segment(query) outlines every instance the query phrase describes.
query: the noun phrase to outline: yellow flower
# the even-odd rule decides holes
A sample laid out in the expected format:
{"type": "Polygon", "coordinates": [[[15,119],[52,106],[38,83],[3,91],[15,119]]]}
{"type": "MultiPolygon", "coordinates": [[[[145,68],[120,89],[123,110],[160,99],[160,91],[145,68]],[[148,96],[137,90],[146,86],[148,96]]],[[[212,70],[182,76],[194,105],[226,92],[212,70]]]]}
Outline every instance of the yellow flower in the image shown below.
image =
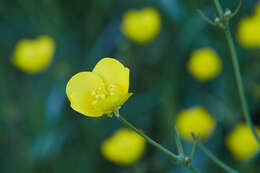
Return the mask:
{"type": "Polygon", "coordinates": [[[108,160],[114,163],[121,165],[128,165],[132,164],[138,160],[143,154],[144,153],[146,144],[145,139],[133,131],[125,128],[122,128],[115,132],[113,136],[107,139],[102,143],[101,147],[101,151],[104,157],[108,160]]]}
{"type": "Polygon", "coordinates": [[[159,13],[156,9],[150,8],[144,8],[138,11],[136,10],[130,10],[125,13],[123,17],[122,27],[122,31],[124,35],[128,37],[130,39],[139,44],[145,44],[151,41],[158,35],[161,25],[161,18],[159,13]]]}
{"type": "MultiPolygon", "coordinates": [[[[244,160],[248,159],[256,154],[259,149],[258,144],[251,131],[247,124],[243,123],[242,123],[238,125],[237,125],[231,133],[231,134],[228,135],[226,139],[226,144],[228,148],[232,154],[233,157],[238,160],[244,160]]],[[[260,136],[260,128],[256,126],[255,127],[257,132],[260,136]]]]}
{"type": "Polygon", "coordinates": [[[104,58],[98,62],[92,72],[81,72],[73,76],[69,81],[66,88],[66,93],[71,103],[71,106],[74,110],[87,116],[96,117],[101,116],[105,114],[111,114],[127,101],[132,94],[133,93],[128,93],[129,85],[129,69],[125,67],[118,61],[112,58],[104,58]]]}
{"type": "Polygon", "coordinates": [[[216,122],[215,120],[208,112],[205,108],[198,106],[197,106],[181,111],[178,115],[176,121],[176,126],[179,133],[181,137],[187,140],[191,141],[193,140],[191,134],[192,131],[197,137],[198,134],[201,139],[204,139],[211,135],[214,130],[216,126],[216,122]]]}
{"type": "Polygon", "coordinates": [[[51,37],[47,36],[41,36],[34,40],[28,39],[26,39],[20,40],[17,44],[15,48],[14,53],[12,60],[13,63],[16,67],[29,74],[35,74],[44,71],[50,64],[54,55],[55,47],[55,43],[53,39],[51,37]]]}
{"type": "Polygon", "coordinates": [[[255,11],[255,12],[253,16],[247,17],[241,20],[238,26],[237,38],[240,44],[245,47],[250,48],[259,48],[260,46],[260,32],[259,34],[260,26],[260,3],[256,6],[255,11]]]}
{"type": "Polygon", "coordinates": [[[249,48],[255,48],[260,47],[260,32],[259,34],[260,26],[260,14],[259,16],[255,16],[249,17],[242,19],[238,27],[238,31],[237,35],[239,43],[243,46],[249,48]]]}
{"type": "Polygon", "coordinates": [[[221,71],[222,67],[222,63],[218,55],[213,49],[209,48],[202,48],[197,50],[192,53],[189,61],[187,65],[188,70],[190,74],[198,80],[202,82],[204,82],[212,79],[219,75],[221,71]]]}

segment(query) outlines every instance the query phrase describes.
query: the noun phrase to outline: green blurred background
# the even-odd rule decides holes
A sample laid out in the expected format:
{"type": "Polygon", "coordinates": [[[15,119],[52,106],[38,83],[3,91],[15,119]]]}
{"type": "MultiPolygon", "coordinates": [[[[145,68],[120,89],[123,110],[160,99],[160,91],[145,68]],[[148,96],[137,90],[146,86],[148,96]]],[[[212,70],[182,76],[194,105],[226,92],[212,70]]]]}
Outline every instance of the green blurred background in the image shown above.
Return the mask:
{"type": "MultiPolygon", "coordinates": [[[[143,130],[150,136],[171,150],[177,152],[175,144],[174,131],[174,122],[176,115],[181,109],[196,105],[203,105],[218,120],[217,129],[206,143],[207,147],[225,162],[247,173],[260,172],[260,160],[257,155],[253,161],[241,163],[233,160],[224,143],[224,139],[232,127],[243,119],[234,78],[231,59],[223,32],[218,28],[210,26],[197,14],[196,9],[200,8],[212,18],[217,14],[212,0],[89,0],[85,1],[79,0],[70,1],[66,0],[0,0],[0,7],[0,173],[44,173],[48,172],[59,173],[101,173],[105,172],[118,173],[185,173],[190,171],[185,168],[177,165],[168,157],[148,144],[145,154],[140,161],[129,167],[122,167],[109,162],[100,154],[100,143],[123,125],[115,118],[109,118],[105,116],[97,119],[86,117],[72,110],[65,95],[65,86],[70,77],[78,72],[91,70],[102,57],[114,57],[130,68],[130,89],[134,94],[121,109],[121,115],[143,130]],[[56,40],[56,50],[54,59],[50,67],[44,72],[38,75],[27,75],[12,65],[10,61],[16,42],[24,38],[33,38],[46,33],[56,40]],[[162,28],[159,35],[149,44],[142,46],[137,45],[120,33],[120,25],[123,13],[129,9],[134,8],[139,9],[144,7],[154,7],[160,12],[162,19],[162,28]],[[186,66],[189,56],[194,49],[210,46],[215,49],[221,57],[223,64],[223,70],[220,76],[210,82],[202,83],[195,80],[187,73],[186,66]]],[[[260,125],[260,50],[255,49],[251,50],[245,49],[237,45],[250,110],[254,123],[260,125]]],[[[223,171],[212,163],[198,148],[196,152],[193,164],[203,172],[218,172],[223,171]]],[[[235,36],[237,25],[240,19],[251,14],[257,0],[246,0],[243,5],[238,15],[232,22],[232,31],[235,36]]],[[[233,9],[238,2],[234,0],[226,1],[222,4],[233,9]]],[[[191,143],[184,141],[186,153],[191,150],[191,143]]]]}

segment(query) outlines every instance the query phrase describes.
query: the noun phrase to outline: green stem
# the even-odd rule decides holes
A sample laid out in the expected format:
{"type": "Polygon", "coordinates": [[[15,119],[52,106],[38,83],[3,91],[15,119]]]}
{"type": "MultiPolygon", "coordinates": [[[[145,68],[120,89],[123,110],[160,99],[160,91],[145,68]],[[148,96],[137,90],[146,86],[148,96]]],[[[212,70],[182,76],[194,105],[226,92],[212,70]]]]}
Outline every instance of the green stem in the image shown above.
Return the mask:
{"type": "MultiPolygon", "coordinates": [[[[228,44],[231,54],[232,58],[234,71],[237,85],[239,94],[239,96],[242,107],[244,117],[251,130],[259,145],[260,145],[260,139],[253,125],[253,123],[250,117],[250,116],[247,103],[242,80],[240,69],[238,61],[238,58],[235,46],[231,33],[229,25],[229,21],[228,19],[224,21],[224,30],[225,34],[228,44]]],[[[215,4],[220,16],[223,17],[223,11],[221,5],[220,6],[219,0],[214,0],[215,2],[215,4]]]]}
{"type": "Polygon", "coordinates": [[[200,173],[200,171],[195,168],[194,168],[184,160],[183,156],[181,157],[173,153],[161,145],[139,130],[129,122],[127,120],[120,116],[121,115],[117,112],[116,111],[115,115],[121,122],[134,131],[145,139],[146,139],[146,141],[158,149],[163,152],[177,162],[178,162],[190,169],[193,173],[200,173]]]}
{"type": "Polygon", "coordinates": [[[174,154],[170,151],[162,146],[158,143],[156,142],[152,139],[136,128],[134,126],[121,116],[119,115],[117,115],[117,118],[123,123],[131,129],[133,130],[148,141],[149,143],[163,152],[174,159],[176,161],[181,161],[181,160],[178,156],[174,154]]]}
{"type": "Polygon", "coordinates": [[[204,153],[214,162],[219,166],[223,168],[225,170],[230,173],[239,173],[239,172],[230,167],[224,163],[211,153],[202,143],[197,140],[199,146],[204,153]]]}
{"type": "Polygon", "coordinates": [[[197,169],[193,167],[189,167],[190,170],[194,173],[199,173],[201,172],[197,169]]]}
{"type": "Polygon", "coordinates": [[[221,18],[223,16],[224,14],[224,13],[220,3],[219,4],[219,0],[214,0],[217,10],[221,18]]]}
{"type": "Polygon", "coordinates": [[[227,25],[225,30],[225,34],[227,38],[232,57],[234,69],[236,80],[238,88],[240,99],[242,106],[244,117],[251,130],[253,134],[257,140],[259,145],[260,145],[260,139],[253,125],[253,123],[250,117],[250,116],[247,103],[245,94],[242,79],[241,74],[237,57],[237,55],[233,40],[231,34],[228,24],[227,25]]]}

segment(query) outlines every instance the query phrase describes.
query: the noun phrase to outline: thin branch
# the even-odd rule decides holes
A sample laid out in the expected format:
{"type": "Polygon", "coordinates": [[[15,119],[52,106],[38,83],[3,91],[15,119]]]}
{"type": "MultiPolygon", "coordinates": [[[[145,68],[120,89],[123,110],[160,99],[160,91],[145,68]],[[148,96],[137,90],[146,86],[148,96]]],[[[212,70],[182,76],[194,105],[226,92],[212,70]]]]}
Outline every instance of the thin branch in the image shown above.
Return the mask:
{"type": "MultiPolygon", "coordinates": [[[[228,19],[223,23],[224,25],[224,30],[225,34],[228,44],[231,54],[233,65],[236,82],[238,89],[239,96],[242,107],[243,114],[246,121],[259,145],[260,145],[260,139],[253,125],[248,108],[247,102],[246,98],[243,84],[242,77],[239,65],[237,53],[235,46],[230,29],[229,24],[229,19],[228,19]]],[[[219,2],[219,0],[214,0],[216,6],[218,10],[220,16],[223,17],[223,10],[219,2]]]]}
{"type": "Polygon", "coordinates": [[[202,11],[198,9],[197,11],[202,18],[211,25],[216,26],[216,23],[207,17],[202,11]]]}
{"type": "Polygon", "coordinates": [[[178,163],[182,164],[182,165],[187,167],[188,168],[194,173],[200,173],[200,171],[193,167],[189,163],[188,161],[187,163],[182,155],[181,157],[173,153],[161,145],[139,130],[129,122],[121,116],[120,117],[119,111],[116,111],[115,114],[116,117],[125,125],[134,131],[145,139],[146,139],[148,143],[149,143],[155,147],[169,156],[178,163]]]}
{"type": "Polygon", "coordinates": [[[196,136],[192,133],[192,136],[195,141],[197,141],[197,144],[206,155],[214,162],[219,166],[225,170],[226,171],[230,173],[239,173],[238,171],[230,167],[223,162],[219,159],[210,151],[202,144],[196,136]]]}
{"type": "Polygon", "coordinates": [[[175,126],[175,132],[176,136],[175,134],[176,138],[175,136],[176,142],[176,143],[179,155],[180,155],[184,157],[185,155],[181,141],[177,128],[175,126]]]}

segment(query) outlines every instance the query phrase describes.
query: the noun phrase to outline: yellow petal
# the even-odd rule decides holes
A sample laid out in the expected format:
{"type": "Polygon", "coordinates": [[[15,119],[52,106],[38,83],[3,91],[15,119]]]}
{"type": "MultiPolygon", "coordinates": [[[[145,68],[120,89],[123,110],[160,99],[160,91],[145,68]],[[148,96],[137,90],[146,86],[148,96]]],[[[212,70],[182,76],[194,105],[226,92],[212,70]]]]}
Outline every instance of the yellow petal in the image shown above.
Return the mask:
{"type": "Polygon", "coordinates": [[[112,96],[109,96],[99,102],[100,103],[96,105],[96,109],[101,110],[106,114],[110,114],[112,113],[125,103],[133,93],[128,93],[124,94],[116,94],[112,96]]]}
{"type": "Polygon", "coordinates": [[[98,75],[94,73],[90,72],[80,72],[72,77],[69,81],[66,88],[66,93],[71,103],[71,107],[76,111],[85,115],[95,117],[101,116],[105,113],[100,110],[95,109],[95,99],[96,95],[95,91],[104,85],[102,78],[98,75]]]}
{"type": "Polygon", "coordinates": [[[114,85],[121,90],[122,90],[122,93],[127,93],[129,88],[129,69],[124,67],[120,62],[112,58],[104,58],[98,62],[93,70],[94,73],[96,73],[101,76],[104,80],[106,84],[112,84],[114,85]]]}

